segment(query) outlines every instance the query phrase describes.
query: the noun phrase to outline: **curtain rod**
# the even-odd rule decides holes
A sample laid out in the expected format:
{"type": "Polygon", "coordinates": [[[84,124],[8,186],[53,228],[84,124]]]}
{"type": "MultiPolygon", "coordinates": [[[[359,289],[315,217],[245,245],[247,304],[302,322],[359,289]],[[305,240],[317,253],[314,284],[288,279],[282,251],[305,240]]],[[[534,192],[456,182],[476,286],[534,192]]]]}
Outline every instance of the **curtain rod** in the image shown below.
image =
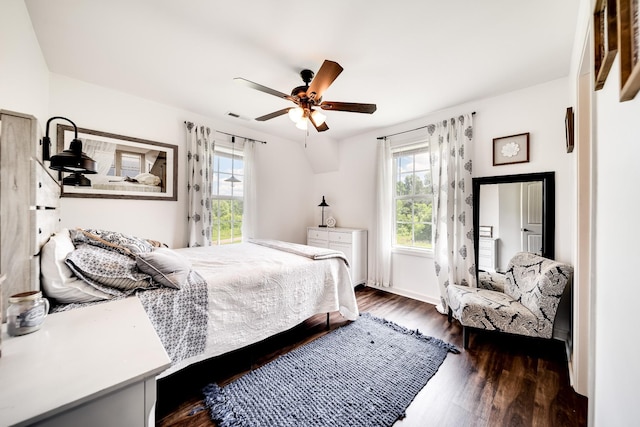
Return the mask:
{"type": "MultiPolygon", "coordinates": [[[[244,139],[262,143],[263,144],[267,144],[267,142],[265,141],[258,140],[254,138],[251,138],[233,134],[217,130],[214,130],[215,132],[223,134],[234,137],[244,138],[244,139]]],[[[189,122],[185,121],[184,120],[184,124],[186,124],[189,122]]]]}
{"type": "MultiPolygon", "coordinates": [[[[388,137],[395,136],[410,132],[426,128],[431,125],[426,125],[420,127],[392,134],[379,137],[376,138],[379,140],[380,140],[384,139],[388,137]]],[[[475,111],[470,114],[475,115],[476,113],[475,111]]]]}

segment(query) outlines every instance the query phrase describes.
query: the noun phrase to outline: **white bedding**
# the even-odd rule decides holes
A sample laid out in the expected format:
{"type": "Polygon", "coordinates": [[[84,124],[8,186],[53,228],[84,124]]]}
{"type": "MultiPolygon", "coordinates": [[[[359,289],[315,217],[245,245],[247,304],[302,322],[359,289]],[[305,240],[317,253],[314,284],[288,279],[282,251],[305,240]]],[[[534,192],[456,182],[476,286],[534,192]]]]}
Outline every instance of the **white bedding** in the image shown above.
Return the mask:
{"type": "Polygon", "coordinates": [[[200,337],[194,338],[200,346],[196,354],[175,324],[171,324],[171,330],[165,333],[175,342],[185,341],[184,348],[177,347],[170,356],[175,363],[159,377],[165,376],[197,361],[238,349],[294,327],[315,314],[338,311],[348,320],[355,320],[358,315],[356,299],[347,265],[340,253],[330,253],[325,249],[308,247],[303,245],[285,244],[293,253],[285,251],[286,247],[274,250],[274,241],[259,241],[252,243],[246,243],[222,246],[176,249],[193,263],[193,268],[206,282],[206,291],[199,292],[206,297],[206,307],[195,307],[200,320],[192,320],[181,304],[176,303],[171,307],[166,307],[167,297],[172,291],[164,290],[165,299],[153,302],[153,291],[140,292],[140,296],[149,312],[153,307],[164,312],[162,322],[173,322],[185,323],[185,328],[199,324],[200,337]]]}

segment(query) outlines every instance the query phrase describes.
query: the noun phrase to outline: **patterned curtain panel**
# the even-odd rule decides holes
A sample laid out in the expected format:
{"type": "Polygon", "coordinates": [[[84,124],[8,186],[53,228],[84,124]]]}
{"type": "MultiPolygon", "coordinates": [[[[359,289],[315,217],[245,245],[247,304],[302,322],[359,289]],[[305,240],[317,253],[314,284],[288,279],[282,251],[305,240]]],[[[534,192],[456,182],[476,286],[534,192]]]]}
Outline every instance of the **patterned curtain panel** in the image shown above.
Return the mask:
{"type": "Polygon", "coordinates": [[[187,152],[187,165],[188,215],[189,247],[206,246],[211,246],[211,222],[212,218],[211,207],[212,170],[213,162],[214,142],[213,137],[214,131],[208,127],[197,125],[191,122],[185,122],[186,128],[187,152]]]}
{"type": "Polygon", "coordinates": [[[476,287],[473,222],[472,189],[472,161],[470,157],[473,134],[472,114],[467,114],[428,126],[428,131],[433,189],[434,257],[435,269],[441,293],[441,304],[436,308],[442,313],[446,313],[448,308],[447,286],[454,284],[476,287]]]}
{"type": "Polygon", "coordinates": [[[243,204],[242,240],[246,241],[251,238],[255,237],[257,224],[256,191],[255,166],[255,142],[251,140],[246,140],[244,146],[243,152],[244,164],[244,190],[243,195],[244,199],[243,204]]]}
{"type": "Polygon", "coordinates": [[[104,141],[97,141],[89,139],[83,139],[83,147],[84,151],[88,156],[96,161],[97,167],[97,173],[103,175],[107,175],[113,163],[116,149],[116,144],[104,141]]]}
{"type": "Polygon", "coordinates": [[[392,235],[392,163],[392,157],[389,139],[385,139],[378,141],[378,161],[376,201],[376,232],[375,239],[372,240],[373,245],[372,274],[368,284],[375,286],[382,286],[386,287],[390,286],[391,257],[392,235]]]}

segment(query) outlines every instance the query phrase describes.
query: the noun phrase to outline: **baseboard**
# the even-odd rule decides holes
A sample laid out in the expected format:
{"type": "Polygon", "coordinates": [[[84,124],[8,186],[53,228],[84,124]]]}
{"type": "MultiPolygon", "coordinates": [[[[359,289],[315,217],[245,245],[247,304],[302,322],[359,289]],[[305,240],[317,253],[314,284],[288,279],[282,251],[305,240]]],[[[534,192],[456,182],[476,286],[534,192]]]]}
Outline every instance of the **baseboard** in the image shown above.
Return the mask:
{"type": "Polygon", "coordinates": [[[370,285],[366,285],[366,286],[386,292],[396,294],[402,296],[420,301],[434,305],[438,305],[440,302],[440,300],[421,294],[392,287],[383,287],[370,285]]]}

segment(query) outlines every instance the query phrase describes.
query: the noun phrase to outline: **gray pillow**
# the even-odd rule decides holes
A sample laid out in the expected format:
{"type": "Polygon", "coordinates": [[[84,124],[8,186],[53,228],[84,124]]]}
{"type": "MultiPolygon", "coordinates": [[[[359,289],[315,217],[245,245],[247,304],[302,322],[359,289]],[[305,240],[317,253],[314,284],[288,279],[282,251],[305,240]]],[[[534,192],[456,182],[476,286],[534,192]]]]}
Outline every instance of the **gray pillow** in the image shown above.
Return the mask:
{"type": "Polygon", "coordinates": [[[76,275],[99,290],[110,295],[132,294],[136,289],[147,288],[151,287],[150,276],[140,272],[137,268],[135,260],[118,252],[87,244],[81,244],[73,251],[67,255],[65,263],[76,275]]]}
{"type": "Polygon", "coordinates": [[[143,253],[139,253],[136,258],[137,265],[139,270],[151,276],[153,281],[174,289],[180,289],[185,284],[192,267],[190,261],[186,258],[173,250],[166,248],[156,248],[153,252],[143,253]]]}

